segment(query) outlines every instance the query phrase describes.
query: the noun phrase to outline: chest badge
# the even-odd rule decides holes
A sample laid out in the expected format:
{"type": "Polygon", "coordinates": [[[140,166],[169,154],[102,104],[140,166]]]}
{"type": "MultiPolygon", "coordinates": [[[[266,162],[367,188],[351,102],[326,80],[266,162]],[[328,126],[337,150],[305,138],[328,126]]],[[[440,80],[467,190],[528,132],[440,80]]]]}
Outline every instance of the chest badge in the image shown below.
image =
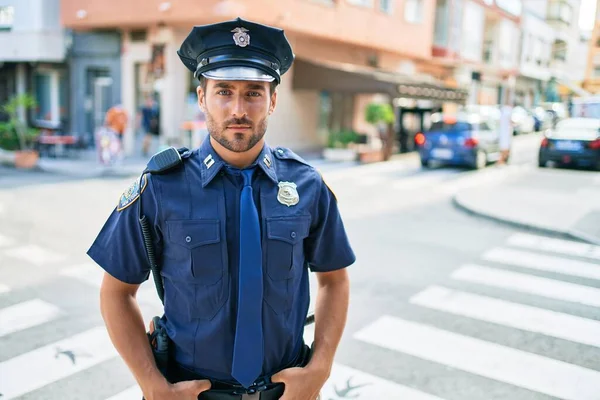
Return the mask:
{"type": "Polygon", "coordinates": [[[234,33],[233,38],[236,45],[240,47],[245,47],[249,45],[250,43],[250,37],[248,33],[247,34],[248,30],[242,27],[238,27],[231,31],[232,32],[234,33]]]}
{"type": "Polygon", "coordinates": [[[299,196],[297,190],[297,185],[292,182],[278,182],[279,189],[277,198],[280,203],[285,205],[289,207],[298,204],[299,200],[299,196]]]}

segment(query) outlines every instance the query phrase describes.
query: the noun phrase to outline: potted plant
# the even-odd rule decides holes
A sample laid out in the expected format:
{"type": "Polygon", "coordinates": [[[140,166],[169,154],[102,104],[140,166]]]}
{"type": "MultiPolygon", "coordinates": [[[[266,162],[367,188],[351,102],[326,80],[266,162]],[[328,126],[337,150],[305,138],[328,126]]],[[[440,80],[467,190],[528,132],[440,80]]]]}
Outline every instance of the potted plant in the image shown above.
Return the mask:
{"type": "Polygon", "coordinates": [[[327,147],[323,153],[324,158],[331,161],[355,161],[357,158],[357,151],[352,145],[358,142],[359,134],[349,129],[342,129],[342,130],[329,133],[327,147]]]}
{"type": "MultiPolygon", "coordinates": [[[[376,127],[382,140],[383,145],[381,150],[375,150],[379,153],[378,158],[385,160],[387,160],[391,157],[394,141],[394,134],[393,125],[395,121],[395,115],[392,105],[385,103],[371,103],[367,105],[365,112],[365,120],[376,127]]],[[[371,154],[368,158],[373,158],[371,154]]]]}
{"type": "Polygon", "coordinates": [[[12,97],[7,103],[2,106],[2,110],[8,115],[8,121],[0,124],[0,148],[13,153],[14,165],[18,168],[32,168],[36,166],[39,158],[39,153],[34,149],[40,130],[30,127],[19,119],[18,112],[21,107],[27,110],[37,106],[35,98],[28,94],[22,94],[12,97]]]}

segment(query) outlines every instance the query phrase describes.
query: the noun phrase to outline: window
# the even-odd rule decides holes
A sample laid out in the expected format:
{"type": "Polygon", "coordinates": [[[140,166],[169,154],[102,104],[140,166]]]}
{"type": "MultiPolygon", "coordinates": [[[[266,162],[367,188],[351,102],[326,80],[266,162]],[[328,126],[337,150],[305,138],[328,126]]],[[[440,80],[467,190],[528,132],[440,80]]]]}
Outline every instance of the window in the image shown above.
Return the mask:
{"type": "Polygon", "coordinates": [[[571,23],[573,13],[572,7],[569,3],[564,0],[556,0],[552,1],[548,4],[547,19],[550,21],[554,21],[559,22],[566,25],[570,25],[571,23]]]}
{"type": "Polygon", "coordinates": [[[42,121],[57,124],[66,116],[68,103],[67,82],[66,75],[60,73],[56,70],[46,69],[41,68],[36,71],[33,76],[33,80],[34,94],[37,102],[37,106],[33,114],[33,120],[42,121]]]}
{"type": "Polygon", "coordinates": [[[380,11],[381,11],[388,14],[392,14],[392,0],[379,0],[379,7],[380,11]]]}
{"type": "Polygon", "coordinates": [[[348,3],[359,6],[368,7],[372,7],[372,0],[347,0],[348,2],[348,3]]]}
{"type": "Polygon", "coordinates": [[[11,30],[13,25],[14,19],[14,6],[0,6],[0,31],[7,31],[11,30]]]}
{"type": "Polygon", "coordinates": [[[423,0],[405,0],[404,15],[406,21],[410,23],[415,23],[415,24],[423,22],[423,0]]]}
{"type": "Polygon", "coordinates": [[[593,77],[596,78],[600,77],[600,66],[595,66],[593,70],[593,77]]]}

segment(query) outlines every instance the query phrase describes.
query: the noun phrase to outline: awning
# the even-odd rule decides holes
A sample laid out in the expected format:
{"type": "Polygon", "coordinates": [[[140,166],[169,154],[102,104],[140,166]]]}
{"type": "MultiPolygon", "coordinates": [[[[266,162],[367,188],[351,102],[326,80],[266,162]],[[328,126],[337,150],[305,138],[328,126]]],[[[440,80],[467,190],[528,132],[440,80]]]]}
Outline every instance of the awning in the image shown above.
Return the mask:
{"type": "Polygon", "coordinates": [[[303,90],[326,90],[335,92],[352,94],[363,93],[382,93],[387,94],[394,98],[405,98],[429,100],[443,102],[466,103],[468,96],[468,91],[460,88],[452,88],[435,81],[423,81],[407,75],[384,72],[366,67],[362,67],[350,64],[317,62],[297,59],[294,64],[293,88],[303,90]]]}
{"type": "Polygon", "coordinates": [[[560,85],[565,87],[570,91],[581,97],[586,97],[591,96],[591,93],[585,90],[579,86],[569,81],[561,79],[557,79],[557,83],[560,85]]]}

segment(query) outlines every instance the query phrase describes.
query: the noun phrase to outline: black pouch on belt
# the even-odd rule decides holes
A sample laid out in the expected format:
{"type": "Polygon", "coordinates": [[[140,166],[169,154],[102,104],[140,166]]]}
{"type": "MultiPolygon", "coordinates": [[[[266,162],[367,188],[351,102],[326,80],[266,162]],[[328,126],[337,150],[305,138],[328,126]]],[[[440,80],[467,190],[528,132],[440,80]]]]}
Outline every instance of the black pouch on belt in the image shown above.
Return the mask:
{"type": "Polygon", "coordinates": [[[170,339],[167,334],[166,329],[160,323],[160,318],[156,316],[152,319],[155,331],[147,333],[151,348],[158,368],[163,375],[163,376],[168,377],[171,344],[170,346],[170,339]]]}

